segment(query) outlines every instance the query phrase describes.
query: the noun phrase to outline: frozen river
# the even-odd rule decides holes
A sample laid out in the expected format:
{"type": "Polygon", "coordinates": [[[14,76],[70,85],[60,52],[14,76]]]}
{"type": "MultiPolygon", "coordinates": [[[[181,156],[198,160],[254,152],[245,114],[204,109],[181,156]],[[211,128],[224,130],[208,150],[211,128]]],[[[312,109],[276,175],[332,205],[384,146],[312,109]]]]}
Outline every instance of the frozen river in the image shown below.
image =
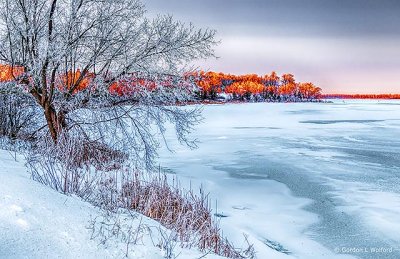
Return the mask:
{"type": "Polygon", "coordinates": [[[216,202],[224,233],[239,243],[244,232],[259,252],[260,258],[400,258],[400,178],[400,101],[354,101],[326,103],[275,104],[271,103],[212,105],[204,107],[204,123],[198,126],[193,136],[200,141],[198,149],[192,151],[174,144],[175,153],[161,152],[161,165],[177,174],[184,183],[190,182],[193,186],[202,184],[216,202]]]}

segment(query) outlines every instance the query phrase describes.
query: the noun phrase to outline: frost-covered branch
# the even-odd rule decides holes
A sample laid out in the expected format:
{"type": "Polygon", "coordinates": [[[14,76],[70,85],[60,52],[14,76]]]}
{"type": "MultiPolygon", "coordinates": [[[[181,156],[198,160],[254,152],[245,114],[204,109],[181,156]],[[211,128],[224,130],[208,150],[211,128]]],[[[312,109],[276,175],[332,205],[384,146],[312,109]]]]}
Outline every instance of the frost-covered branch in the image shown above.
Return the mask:
{"type": "Polygon", "coordinates": [[[22,91],[29,93],[43,111],[49,133],[56,144],[61,135],[81,134],[89,138],[130,151],[138,161],[144,159],[147,167],[151,166],[154,158],[159,136],[166,132],[163,123],[174,123],[179,141],[194,146],[187,136],[194,124],[199,121],[198,109],[192,109],[168,106],[172,104],[183,104],[193,100],[195,85],[183,76],[192,60],[214,57],[215,31],[207,29],[196,29],[192,24],[186,25],[170,17],[161,15],[151,20],[145,17],[145,6],[138,0],[106,0],[102,1],[86,0],[28,0],[22,1],[0,0],[0,62],[11,67],[11,76],[7,82],[22,91]]]}

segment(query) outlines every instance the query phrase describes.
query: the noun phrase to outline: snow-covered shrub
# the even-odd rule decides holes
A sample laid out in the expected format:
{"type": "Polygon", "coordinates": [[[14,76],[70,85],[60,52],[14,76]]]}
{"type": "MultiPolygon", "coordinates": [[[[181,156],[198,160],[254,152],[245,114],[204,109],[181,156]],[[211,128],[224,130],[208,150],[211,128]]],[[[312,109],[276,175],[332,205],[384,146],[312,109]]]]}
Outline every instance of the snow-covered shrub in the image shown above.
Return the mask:
{"type": "Polygon", "coordinates": [[[35,132],[38,128],[39,122],[37,118],[41,116],[38,116],[39,110],[35,106],[33,102],[32,98],[23,94],[4,92],[0,91],[0,137],[6,137],[12,140],[29,140],[33,138],[35,132]]]}
{"type": "Polygon", "coordinates": [[[68,142],[60,150],[49,138],[36,147],[37,151],[30,154],[27,158],[27,164],[32,174],[32,178],[60,192],[77,195],[108,212],[117,214],[120,209],[131,210],[142,214],[159,222],[174,233],[160,239],[157,245],[163,248],[168,255],[172,255],[173,242],[168,238],[174,236],[181,245],[188,248],[195,247],[206,253],[213,253],[231,258],[254,258],[254,251],[251,245],[245,250],[236,249],[222,234],[218,224],[218,219],[214,216],[210,206],[208,195],[202,189],[198,194],[191,190],[187,191],[181,188],[176,180],[173,185],[168,181],[167,176],[161,173],[145,173],[125,167],[112,171],[101,171],[90,165],[81,167],[77,167],[75,156],[74,145],[68,142]]]}
{"type": "Polygon", "coordinates": [[[100,174],[120,168],[127,157],[124,153],[115,150],[96,142],[88,142],[77,135],[62,138],[56,145],[46,133],[34,143],[26,155],[27,164],[33,179],[54,189],[63,193],[76,194],[84,199],[89,198],[92,194],[93,190],[101,187],[100,174]]]}
{"type": "Polygon", "coordinates": [[[41,154],[34,154],[30,153],[27,157],[27,164],[31,174],[32,179],[50,187],[60,192],[72,194],[77,194],[80,196],[84,196],[85,190],[91,192],[91,189],[88,188],[92,182],[87,170],[80,168],[75,168],[73,171],[54,157],[50,156],[44,156],[41,154]]]}

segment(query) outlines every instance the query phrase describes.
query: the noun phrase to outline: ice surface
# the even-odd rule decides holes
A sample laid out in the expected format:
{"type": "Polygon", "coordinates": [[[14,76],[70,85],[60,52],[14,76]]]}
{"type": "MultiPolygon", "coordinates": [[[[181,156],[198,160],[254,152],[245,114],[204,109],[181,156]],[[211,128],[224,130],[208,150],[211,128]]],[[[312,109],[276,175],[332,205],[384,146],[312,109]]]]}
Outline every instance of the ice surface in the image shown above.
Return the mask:
{"type": "MultiPolygon", "coordinates": [[[[191,151],[176,144],[171,145],[176,152],[172,154],[165,149],[161,152],[160,164],[176,173],[185,184],[195,186],[202,184],[216,202],[218,211],[228,217],[220,218],[225,234],[240,243],[242,233],[247,234],[258,250],[260,258],[341,258],[348,257],[371,258],[400,258],[400,159],[400,102],[387,100],[334,100],[334,103],[272,103],[208,105],[204,107],[204,123],[198,126],[193,136],[200,141],[199,149],[191,151]],[[369,249],[378,247],[393,248],[389,252],[373,253],[369,249]]],[[[171,132],[168,138],[173,142],[173,136],[171,132]]]]}

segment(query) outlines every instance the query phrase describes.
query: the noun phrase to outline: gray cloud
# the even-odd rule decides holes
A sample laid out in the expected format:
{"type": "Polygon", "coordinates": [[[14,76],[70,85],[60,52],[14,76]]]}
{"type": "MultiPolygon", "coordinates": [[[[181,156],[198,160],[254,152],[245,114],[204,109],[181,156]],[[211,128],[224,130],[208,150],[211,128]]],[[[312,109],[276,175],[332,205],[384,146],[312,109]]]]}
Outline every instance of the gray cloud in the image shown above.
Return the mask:
{"type": "Polygon", "coordinates": [[[229,73],[247,73],[252,72],[261,74],[273,70],[280,72],[293,72],[301,81],[312,81],[322,86],[326,92],[400,92],[400,81],[396,78],[400,71],[400,1],[396,0],[252,0],[167,0],[146,0],[150,15],[157,13],[169,13],[184,21],[190,21],[199,26],[215,28],[223,43],[216,50],[221,59],[198,63],[203,67],[229,73]]]}
{"type": "Polygon", "coordinates": [[[159,11],[173,13],[196,22],[212,26],[233,28],[237,26],[244,27],[252,26],[254,32],[266,33],[270,30],[275,33],[290,34],[308,34],[348,36],[357,36],[384,35],[391,36],[400,34],[400,1],[396,0],[284,0],[206,0],[199,1],[188,0],[147,0],[148,6],[159,11]]]}

